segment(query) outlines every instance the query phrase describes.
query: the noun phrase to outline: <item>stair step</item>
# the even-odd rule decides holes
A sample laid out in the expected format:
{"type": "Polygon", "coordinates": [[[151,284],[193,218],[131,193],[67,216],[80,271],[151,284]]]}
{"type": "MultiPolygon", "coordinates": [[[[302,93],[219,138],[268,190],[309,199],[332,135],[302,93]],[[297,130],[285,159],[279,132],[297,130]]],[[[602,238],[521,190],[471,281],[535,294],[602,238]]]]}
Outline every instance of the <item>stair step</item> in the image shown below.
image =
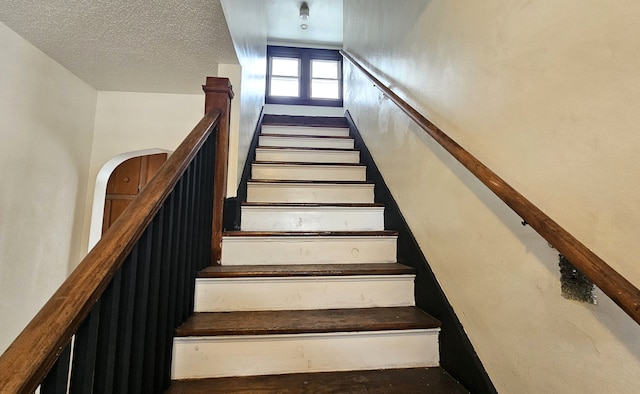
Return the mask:
{"type": "Polygon", "coordinates": [[[357,164],[347,163],[323,164],[325,163],[292,163],[270,162],[256,162],[252,163],[252,178],[256,179],[273,180],[290,180],[313,181],[366,181],[366,166],[357,164]]]}
{"type": "Polygon", "coordinates": [[[253,265],[312,264],[392,263],[396,262],[396,249],[397,233],[392,231],[366,232],[307,232],[303,233],[289,232],[254,232],[238,231],[224,233],[222,243],[222,265],[253,265]]]}
{"type": "Polygon", "coordinates": [[[360,163],[360,152],[352,149],[305,148],[270,147],[258,147],[256,150],[256,161],[296,162],[315,163],[360,163]]]}
{"type": "Polygon", "coordinates": [[[309,148],[320,148],[343,149],[354,149],[354,140],[350,137],[334,137],[312,136],[280,135],[272,134],[274,135],[259,135],[258,146],[263,147],[278,147],[309,148]]]}
{"type": "Polygon", "coordinates": [[[342,393],[358,394],[371,393],[401,393],[405,394],[422,393],[434,393],[461,394],[469,392],[441,368],[434,367],[430,368],[418,368],[375,370],[335,372],[304,373],[294,374],[221,378],[187,380],[173,381],[165,394],[202,394],[207,393],[218,394],[227,393],[231,394],[248,393],[312,393],[319,394],[342,393]]]}
{"type": "Polygon", "coordinates": [[[349,128],[345,127],[328,127],[306,126],[295,126],[273,125],[263,125],[261,131],[261,135],[270,135],[275,134],[290,135],[313,136],[345,137],[349,137],[349,128]]]}
{"type": "Polygon", "coordinates": [[[241,208],[241,230],[246,231],[377,231],[384,230],[384,206],[380,204],[296,204],[274,203],[244,203],[241,208]]]}
{"type": "Polygon", "coordinates": [[[398,263],[381,263],[379,264],[319,264],[297,265],[258,265],[226,266],[222,265],[210,266],[200,271],[197,275],[198,278],[244,278],[255,277],[259,278],[270,277],[299,277],[365,275],[392,275],[415,274],[415,269],[411,267],[398,263]]]}
{"type": "Polygon", "coordinates": [[[205,336],[298,334],[396,330],[427,329],[440,328],[440,322],[436,319],[420,309],[415,307],[387,307],[383,308],[302,310],[236,312],[214,313],[195,313],[184,323],[176,329],[176,337],[205,336]]]}
{"type": "Polygon", "coordinates": [[[374,182],[326,182],[318,181],[314,182],[250,180],[247,184],[247,202],[303,203],[374,203],[374,182]]]}
{"type": "Polygon", "coordinates": [[[387,307],[398,306],[414,306],[413,286],[415,275],[412,268],[395,263],[391,264],[312,265],[250,266],[215,266],[209,267],[199,273],[195,289],[195,312],[287,310],[387,307]]]}
{"type": "Polygon", "coordinates": [[[299,126],[337,127],[349,127],[347,120],[344,116],[318,116],[296,115],[287,115],[265,114],[263,120],[263,125],[276,125],[299,126]]]}
{"type": "Polygon", "coordinates": [[[364,369],[427,367],[438,366],[438,336],[440,324],[436,319],[414,307],[245,312],[196,313],[177,329],[174,344],[172,374],[173,379],[185,379],[209,377],[263,375],[282,373],[338,371],[364,369]]]}

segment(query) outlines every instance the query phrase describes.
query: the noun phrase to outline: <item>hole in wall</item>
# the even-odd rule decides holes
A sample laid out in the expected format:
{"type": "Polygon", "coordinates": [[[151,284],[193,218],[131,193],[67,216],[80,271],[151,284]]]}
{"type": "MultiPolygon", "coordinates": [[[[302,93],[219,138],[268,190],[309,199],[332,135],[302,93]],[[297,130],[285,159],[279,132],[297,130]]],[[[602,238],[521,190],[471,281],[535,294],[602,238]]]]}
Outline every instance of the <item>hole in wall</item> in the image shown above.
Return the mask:
{"type": "Polygon", "coordinates": [[[597,304],[597,300],[594,292],[595,288],[594,284],[567,259],[564,255],[559,255],[559,262],[561,289],[561,293],[564,298],[592,304],[597,304]]]}

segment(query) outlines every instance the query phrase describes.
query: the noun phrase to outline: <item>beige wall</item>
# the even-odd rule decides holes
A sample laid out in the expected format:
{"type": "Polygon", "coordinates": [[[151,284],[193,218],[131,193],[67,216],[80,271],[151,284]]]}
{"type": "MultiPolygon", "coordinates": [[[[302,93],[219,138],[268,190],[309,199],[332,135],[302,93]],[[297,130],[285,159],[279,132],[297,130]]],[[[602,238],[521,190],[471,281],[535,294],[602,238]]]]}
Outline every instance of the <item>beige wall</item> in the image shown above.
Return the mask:
{"type": "Polygon", "coordinates": [[[264,103],[265,87],[267,26],[265,1],[260,0],[220,0],[242,70],[239,107],[235,106],[233,110],[240,110],[239,131],[237,142],[237,164],[236,185],[240,180],[257,121],[264,103]]]}
{"type": "Polygon", "coordinates": [[[86,200],[86,220],[83,240],[86,252],[89,246],[93,246],[99,233],[102,220],[102,208],[94,208],[94,195],[99,195],[100,191],[95,190],[97,177],[101,168],[116,156],[129,152],[153,149],[173,151],[201,119],[204,113],[204,94],[195,95],[124,92],[108,92],[100,91],[98,95],[93,142],[89,172],[89,190],[86,200]],[[89,232],[92,236],[89,243],[89,232]]]}
{"type": "Polygon", "coordinates": [[[83,203],[86,192],[97,92],[0,22],[0,260],[0,353],[2,353],[67,276],[70,268],[82,258],[81,238],[83,218],[83,203]]]}
{"type": "MultiPolygon", "coordinates": [[[[447,133],[633,282],[640,287],[640,266],[636,261],[640,245],[635,239],[640,232],[640,171],[636,163],[640,144],[640,90],[640,46],[637,39],[640,29],[635,17],[640,11],[637,2],[565,1],[485,1],[481,2],[425,1],[396,1],[345,0],[345,48],[379,71],[391,86],[447,133]]],[[[388,184],[497,389],[501,392],[549,392],[630,393],[637,390],[640,373],[640,327],[598,291],[599,305],[587,305],[565,300],[560,294],[556,253],[531,228],[521,226],[519,218],[440,148],[433,143],[353,69],[346,66],[346,109],[351,111],[388,184]]]]}

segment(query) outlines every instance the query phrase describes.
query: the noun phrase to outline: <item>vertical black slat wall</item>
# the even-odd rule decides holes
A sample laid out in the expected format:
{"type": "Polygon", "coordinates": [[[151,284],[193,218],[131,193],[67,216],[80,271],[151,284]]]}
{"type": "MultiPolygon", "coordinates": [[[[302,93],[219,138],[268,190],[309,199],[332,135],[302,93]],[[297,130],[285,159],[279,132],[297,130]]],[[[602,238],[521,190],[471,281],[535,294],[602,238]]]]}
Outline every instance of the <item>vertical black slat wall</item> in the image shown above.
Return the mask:
{"type": "Polygon", "coordinates": [[[132,338],[130,362],[130,370],[128,379],[128,393],[140,393],[142,385],[142,374],[144,359],[144,350],[149,292],[150,272],[152,244],[152,237],[154,226],[153,220],[145,231],[139,242],[139,251],[135,291],[134,314],[132,330],[132,338]]]}
{"type": "Polygon", "coordinates": [[[174,318],[174,326],[177,327],[181,322],[183,317],[184,280],[184,271],[182,268],[184,265],[184,253],[185,251],[183,239],[184,235],[184,228],[186,220],[186,203],[187,177],[183,176],[178,187],[178,220],[176,223],[176,247],[175,252],[176,276],[177,282],[175,292],[175,302],[174,309],[175,313],[174,318]]]}
{"type": "Polygon", "coordinates": [[[69,369],[71,350],[71,342],[61,352],[57,360],[45,378],[41,385],[41,394],[63,394],[67,392],[67,387],[69,375],[69,369]]]}
{"type": "Polygon", "coordinates": [[[72,367],[70,391],[73,393],[89,393],[92,389],[97,351],[101,304],[101,300],[98,300],[76,334],[73,349],[72,367]]]}
{"type": "Polygon", "coordinates": [[[168,387],[170,380],[170,364],[172,356],[172,331],[174,327],[173,323],[174,319],[171,305],[176,305],[173,296],[175,289],[172,293],[172,283],[175,284],[175,266],[173,258],[173,241],[177,235],[174,229],[174,222],[176,209],[175,206],[176,193],[175,191],[170,194],[165,204],[166,208],[165,215],[166,231],[163,232],[162,241],[161,276],[159,310],[159,321],[158,325],[159,331],[157,346],[160,352],[157,358],[156,367],[156,372],[154,382],[154,391],[158,392],[162,389],[168,387]]]}
{"type": "Polygon", "coordinates": [[[180,272],[179,277],[180,281],[179,286],[180,298],[180,302],[177,306],[179,312],[178,317],[178,324],[186,319],[189,314],[188,307],[189,303],[188,296],[188,252],[188,230],[190,223],[191,209],[190,202],[191,198],[192,172],[192,167],[189,167],[185,173],[184,178],[184,198],[183,202],[184,206],[183,215],[183,219],[180,231],[180,235],[179,272],[180,272]]]}
{"type": "Polygon", "coordinates": [[[107,393],[112,393],[113,389],[117,343],[120,298],[122,278],[122,268],[115,273],[111,282],[107,287],[101,298],[100,322],[99,327],[97,349],[97,357],[94,377],[93,392],[98,394],[107,393]]]}
{"type": "Polygon", "coordinates": [[[188,279],[185,285],[186,292],[185,297],[186,302],[185,306],[187,314],[184,318],[186,319],[194,310],[194,295],[195,281],[189,279],[195,277],[196,271],[196,260],[195,256],[197,256],[196,243],[194,237],[195,230],[194,226],[197,221],[196,208],[195,204],[198,187],[197,183],[198,177],[198,171],[197,160],[194,160],[191,173],[190,198],[188,203],[189,207],[189,215],[186,244],[187,248],[187,259],[185,267],[188,279]]]}
{"type": "Polygon", "coordinates": [[[69,345],[64,349],[55,365],[42,383],[41,393],[91,393],[146,393],[161,392],[169,386],[173,332],[193,311],[196,272],[210,264],[212,202],[215,153],[215,132],[205,143],[119,269],[75,335],[73,347],[69,345]]]}
{"type": "Polygon", "coordinates": [[[211,221],[207,219],[213,217],[213,207],[212,203],[213,197],[213,189],[215,168],[214,164],[215,160],[215,148],[216,150],[215,138],[211,138],[206,142],[204,153],[205,157],[204,172],[204,185],[203,206],[201,210],[203,218],[202,229],[200,235],[203,243],[202,256],[202,264],[201,269],[211,264],[211,244],[212,232],[211,221]]]}
{"type": "Polygon", "coordinates": [[[203,246],[199,235],[202,228],[201,224],[203,219],[202,214],[202,205],[204,181],[203,175],[204,155],[202,154],[197,157],[195,162],[196,174],[196,189],[194,201],[194,215],[193,232],[192,234],[194,251],[192,257],[194,261],[194,271],[198,271],[201,261],[202,252],[201,251],[203,246]]]}
{"type": "Polygon", "coordinates": [[[154,385],[156,369],[157,356],[161,351],[157,346],[157,338],[159,333],[164,327],[159,324],[159,319],[160,313],[159,308],[161,295],[160,290],[162,266],[162,236],[165,231],[164,226],[165,211],[168,211],[166,202],[153,220],[153,230],[151,238],[151,257],[149,291],[146,324],[144,342],[144,358],[142,368],[142,392],[154,393],[154,385]]]}
{"type": "Polygon", "coordinates": [[[140,242],[134,246],[131,253],[125,261],[122,268],[122,283],[120,297],[120,308],[119,312],[118,337],[116,348],[115,370],[113,392],[121,394],[127,393],[131,350],[133,318],[135,303],[135,290],[138,260],[140,242]]]}

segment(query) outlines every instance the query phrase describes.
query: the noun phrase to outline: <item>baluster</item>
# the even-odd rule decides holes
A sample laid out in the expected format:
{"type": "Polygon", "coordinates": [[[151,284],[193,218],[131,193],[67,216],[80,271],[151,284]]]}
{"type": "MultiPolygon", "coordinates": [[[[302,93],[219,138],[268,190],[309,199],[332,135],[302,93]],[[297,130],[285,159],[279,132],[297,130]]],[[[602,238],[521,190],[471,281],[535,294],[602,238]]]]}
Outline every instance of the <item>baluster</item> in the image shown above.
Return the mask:
{"type": "Polygon", "coordinates": [[[97,356],[93,386],[93,392],[97,394],[108,393],[112,393],[113,391],[118,328],[120,299],[122,278],[122,268],[120,268],[115,275],[103,294],[101,302],[97,347],[97,356]]]}
{"type": "Polygon", "coordinates": [[[137,393],[141,392],[142,386],[142,379],[144,360],[144,349],[147,320],[149,293],[150,272],[152,243],[152,236],[154,229],[154,222],[152,221],[145,231],[139,242],[139,252],[136,279],[133,327],[132,328],[132,345],[130,367],[130,372],[128,382],[128,391],[131,393],[137,393]]]}
{"type": "Polygon", "coordinates": [[[173,322],[173,315],[169,313],[171,296],[170,292],[172,277],[171,273],[172,265],[172,241],[175,235],[173,224],[175,215],[174,208],[175,192],[172,192],[165,203],[164,208],[164,225],[161,237],[160,280],[158,311],[158,332],[156,344],[158,351],[156,358],[153,387],[155,392],[161,392],[168,387],[170,380],[170,366],[172,351],[173,333],[174,329],[173,322]]]}
{"type": "Polygon", "coordinates": [[[69,369],[71,350],[71,343],[69,343],[62,351],[54,365],[49,372],[42,383],[41,388],[41,394],[63,394],[67,392],[67,388],[69,375],[69,369]]]}
{"type": "Polygon", "coordinates": [[[98,340],[101,304],[100,298],[93,307],[90,313],[80,327],[75,337],[73,353],[71,380],[71,393],[87,393],[91,392],[93,384],[95,366],[98,340]]]}
{"type": "Polygon", "coordinates": [[[175,210],[176,210],[175,232],[172,262],[172,287],[171,291],[172,297],[172,303],[169,310],[173,315],[173,327],[175,328],[182,322],[183,290],[183,270],[181,270],[182,261],[181,257],[183,250],[182,242],[184,215],[184,205],[185,183],[185,179],[183,174],[176,189],[177,193],[175,210]]]}
{"type": "Polygon", "coordinates": [[[155,365],[157,361],[157,354],[163,350],[157,347],[157,340],[158,332],[165,328],[159,325],[160,282],[161,276],[162,242],[162,238],[164,230],[164,222],[166,202],[158,212],[153,222],[153,229],[151,233],[151,249],[149,279],[149,285],[147,315],[145,332],[144,337],[144,354],[142,368],[142,391],[147,392],[154,392],[154,381],[155,365]]]}
{"type": "Polygon", "coordinates": [[[113,393],[123,394],[127,392],[130,367],[130,362],[132,339],[134,307],[135,307],[135,292],[139,249],[140,241],[134,245],[130,254],[125,261],[122,268],[122,280],[118,324],[117,345],[115,363],[114,388],[113,393]]]}
{"type": "Polygon", "coordinates": [[[192,169],[190,166],[184,174],[184,189],[183,212],[182,214],[183,218],[181,229],[181,239],[180,244],[181,250],[179,262],[180,262],[179,270],[180,274],[179,292],[181,293],[180,298],[180,303],[178,306],[179,313],[178,315],[180,324],[187,319],[190,313],[188,309],[189,301],[189,287],[188,283],[189,279],[188,258],[189,251],[188,244],[188,240],[191,211],[191,177],[192,169]]]}

